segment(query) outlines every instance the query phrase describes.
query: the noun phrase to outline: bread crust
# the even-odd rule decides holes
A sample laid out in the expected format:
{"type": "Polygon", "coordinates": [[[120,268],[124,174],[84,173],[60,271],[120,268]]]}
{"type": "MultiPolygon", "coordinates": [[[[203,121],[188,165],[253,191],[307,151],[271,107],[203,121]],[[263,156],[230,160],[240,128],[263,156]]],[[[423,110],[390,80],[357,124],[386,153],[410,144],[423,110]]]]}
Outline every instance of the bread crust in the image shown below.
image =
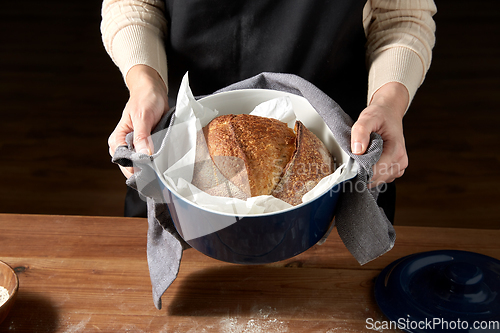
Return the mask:
{"type": "Polygon", "coordinates": [[[297,148],[295,154],[286,167],[280,181],[272,193],[272,195],[292,205],[297,205],[302,203],[302,196],[316,186],[321,179],[333,173],[334,165],[332,156],[326,147],[320,139],[304,126],[302,122],[296,120],[295,127],[295,131],[297,134],[297,148]]]}
{"type": "MultiPolygon", "coordinates": [[[[324,177],[333,172],[333,159],[329,151],[320,140],[298,120],[295,125],[295,132],[284,123],[275,119],[243,114],[235,115],[231,114],[217,117],[202,129],[208,152],[217,170],[246,197],[265,195],[272,195],[293,205],[299,205],[302,201],[302,196],[311,189],[324,177]]],[[[204,186],[206,192],[222,196],[228,192],[211,190],[204,186]]],[[[197,174],[195,178],[201,185],[200,176],[208,176],[209,171],[203,175],[197,174]]],[[[217,184],[221,183],[219,174],[217,184]]]]}
{"type": "Polygon", "coordinates": [[[204,132],[209,152],[215,164],[219,169],[221,173],[249,196],[270,195],[272,191],[278,182],[283,171],[295,150],[295,134],[286,124],[275,119],[243,114],[238,115],[228,115],[217,117],[204,128],[204,132]]]}

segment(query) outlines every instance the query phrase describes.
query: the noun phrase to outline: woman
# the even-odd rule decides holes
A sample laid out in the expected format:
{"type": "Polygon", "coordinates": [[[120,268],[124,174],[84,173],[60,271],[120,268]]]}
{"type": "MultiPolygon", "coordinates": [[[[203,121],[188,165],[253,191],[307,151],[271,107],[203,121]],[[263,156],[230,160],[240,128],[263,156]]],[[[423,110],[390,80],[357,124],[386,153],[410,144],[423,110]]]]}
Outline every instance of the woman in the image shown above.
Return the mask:
{"type": "MultiPolygon", "coordinates": [[[[195,95],[209,94],[225,86],[265,71],[296,74],[311,82],[332,98],[356,121],[352,128],[351,149],[354,154],[363,154],[368,146],[370,133],[378,132],[384,140],[384,151],[374,170],[371,187],[389,183],[402,176],[408,164],[403,132],[402,120],[430,65],[432,48],[435,41],[435,26],[432,16],[437,12],[433,0],[349,0],[292,0],[212,1],[104,0],[102,28],[103,41],[107,51],[122,73],[131,95],[119,122],[108,141],[111,156],[119,145],[124,145],[126,133],[134,131],[134,145],[137,152],[152,153],[147,141],[152,129],[173,103],[182,76],[189,70],[191,87],[195,95]]],[[[379,202],[392,222],[394,214],[395,194],[392,186],[379,196],[379,202]]],[[[128,191],[126,205],[126,216],[145,216],[145,205],[137,205],[137,193],[128,191]]],[[[132,171],[122,167],[122,171],[128,178],[132,171]]]]}

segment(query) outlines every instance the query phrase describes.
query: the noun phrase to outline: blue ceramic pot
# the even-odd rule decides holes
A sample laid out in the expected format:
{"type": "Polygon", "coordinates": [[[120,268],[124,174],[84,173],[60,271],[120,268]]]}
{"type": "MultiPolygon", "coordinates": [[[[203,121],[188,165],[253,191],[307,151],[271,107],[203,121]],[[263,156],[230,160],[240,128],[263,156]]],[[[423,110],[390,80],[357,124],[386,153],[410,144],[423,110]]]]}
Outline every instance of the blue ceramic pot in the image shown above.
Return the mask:
{"type": "Polygon", "coordinates": [[[168,207],[176,228],[179,233],[188,244],[197,250],[213,258],[228,262],[242,264],[264,264],[288,259],[305,251],[322,239],[333,223],[334,212],[339,195],[340,185],[336,185],[333,189],[312,201],[293,209],[271,214],[239,216],[232,216],[203,209],[178,196],[172,191],[168,191],[168,207]],[[188,239],[182,229],[188,225],[207,224],[215,220],[226,220],[227,227],[200,237],[188,239]],[[186,223],[187,218],[197,223],[186,223]]]}
{"type": "MultiPolygon", "coordinates": [[[[242,264],[262,264],[285,260],[306,251],[324,237],[332,225],[336,207],[342,184],[337,184],[309,202],[275,213],[253,215],[237,216],[203,208],[180,196],[165,183],[161,181],[162,190],[177,231],[190,246],[206,255],[226,262],[242,264]]],[[[205,106],[219,111],[219,115],[249,113],[259,104],[275,97],[290,96],[298,120],[322,140],[335,158],[337,166],[347,162],[349,157],[338,145],[328,127],[305,98],[274,90],[248,89],[227,92],[210,96],[198,101],[205,106]]]]}

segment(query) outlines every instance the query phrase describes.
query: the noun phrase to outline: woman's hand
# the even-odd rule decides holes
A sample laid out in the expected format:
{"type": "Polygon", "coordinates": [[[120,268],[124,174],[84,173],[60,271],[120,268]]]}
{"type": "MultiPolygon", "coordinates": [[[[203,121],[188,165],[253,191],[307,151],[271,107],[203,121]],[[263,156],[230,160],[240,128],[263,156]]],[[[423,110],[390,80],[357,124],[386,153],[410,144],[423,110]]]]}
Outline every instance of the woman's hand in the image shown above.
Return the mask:
{"type": "Polygon", "coordinates": [[[408,165],[408,158],[404,141],[402,120],[409,102],[408,91],[402,84],[396,82],[392,82],[384,85],[375,93],[368,107],[364,109],[353,126],[351,136],[351,149],[354,154],[360,155],[364,153],[369,145],[370,135],[373,132],[380,134],[384,142],[383,147],[383,152],[379,160],[373,167],[374,174],[368,187],[371,188],[386,183],[392,182],[397,178],[402,176],[408,165]]]}
{"type": "MultiPolygon", "coordinates": [[[[153,151],[150,141],[151,131],[168,109],[167,87],[156,71],[150,67],[145,65],[136,65],[130,69],[126,76],[126,80],[130,93],[129,99],[123,111],[122,116],[116,127],[108,139],[109,151],[110,155],[113,156],[117,147],[121,145],[126,145],[125,137],[129,133],[133,131],[133,143],[136,151],[150,155],[153,151]]],[[[119,166],[123,173],[128,179],[133,173],[133,168],[126,168],[119,166]]]]}

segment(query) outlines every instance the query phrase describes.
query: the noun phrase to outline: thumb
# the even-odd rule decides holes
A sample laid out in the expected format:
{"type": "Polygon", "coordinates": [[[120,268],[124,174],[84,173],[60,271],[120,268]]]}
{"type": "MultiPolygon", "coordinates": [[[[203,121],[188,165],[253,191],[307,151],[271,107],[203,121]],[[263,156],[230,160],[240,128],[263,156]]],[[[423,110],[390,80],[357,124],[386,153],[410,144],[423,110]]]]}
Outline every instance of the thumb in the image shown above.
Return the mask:
{"type": "Polygon", "coordinates": [[[357,121],[353,124],[351,131],[351,151],[356,155],[360,155],[364,154],[369,144],[370,140],[370,136],[372,132],[376,131],[376,123],[374,119],[370,117],[366,117],[361,114],[357,121]]]}
{"type": "Polygon", "coordinates": [[[153,151],[153,147],[151,137],[151,132],[150,134],[151,129],[143,122],[137,122],[134,126],[133,142],[135,149],[135,151],[144,154],[151,155],[153,151]]]}

